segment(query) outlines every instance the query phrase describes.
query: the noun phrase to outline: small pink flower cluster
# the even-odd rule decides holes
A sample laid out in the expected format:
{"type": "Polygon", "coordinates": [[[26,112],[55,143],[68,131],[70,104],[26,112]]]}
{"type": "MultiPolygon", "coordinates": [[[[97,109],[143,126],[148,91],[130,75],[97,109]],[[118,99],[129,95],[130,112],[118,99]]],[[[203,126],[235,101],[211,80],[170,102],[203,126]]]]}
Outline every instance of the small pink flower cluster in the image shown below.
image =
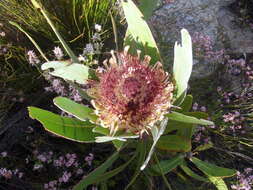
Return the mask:
{"type": "Polygon", "coordinates": [[[222,49],[218,51],[214,50],[213,45],[213,43],[210,37],[207,35],[202,34],[198,32],[195,32],[192,36],[193,47],[194,49],[195,54],[195,58],[200,59],[202,59],[209,62],[218,63],[223,62],[224,56],[224,49],[222,49]]]}
{"type": "MultiPolygon", "coordinates": [[[[207,144],[211,142],[211,138],[208,135],[207,126],[203,127],[204,126],[198,126],[196,129],[196,131],[193,137],[194,137],[193,141],[200,144],[202,143],[207,144]]],[[[207,112],[207,108],[205,106],[201,106],[196,102],[195,102],[192,107],[192,110],[195,111],[207,112]]],[[[215,126],[209,126],[209,128],[215,128],[215,126]]]]}
{"type": "Polygon", "coordinates": [[[236,185],[231,185],[231,188],[234,190],[252,190],[253,184],[253,169],[251,168],[246,168],[243,173],[242,173],[238,171],[237,174],[237,179],[238,181],[236,185]]]}
{"type": "Polygon", "coordinates": [[[6,179],[11,179],[13,176],[14,175],[18,177],[18,178],[22,178],[24,174],[23,172],[19,172],[19,171],[18,169],[10,170],[6,168],[0,168],[0,178],[3,177],[6,179]]]}
{"type": "MultiPolygon", "coordinates": [[[[78,176],[84,174],[84,171],[80,165],[76,154],[74,153],[67,153],[67,154],[63,156],[59,156],[58,158],[54,159],[52,158],[53,154],[49,152],[50,153],[42,153],[38,154],[37,159],[43,162],[44,163],[52,163],[53,167],[57,168],[57,170],[61,170],[62,172],[60,177],[56,180],[49,181],[48,183],[44,184],[44,189],[51,190],[55,190],[63,184],[68,183],[71,179],[71,177],[78,176]],[[46,161],[46,160],[50,160],[51,161],[46,161]]],[[[85,163],[90,167],[92,166],[92,162],[94,158],[94,156],[92,153],[88,153],[90,154],[83,159],[87,162],[85,163]]]]}
{"type": "Polygon", "coordinates": [[[29,64],[32,64],[30,65],[34,66],[40,63],[40,61],[36,54],[33,50],[29,50],[27,53],[27,57],[29,64]]]}

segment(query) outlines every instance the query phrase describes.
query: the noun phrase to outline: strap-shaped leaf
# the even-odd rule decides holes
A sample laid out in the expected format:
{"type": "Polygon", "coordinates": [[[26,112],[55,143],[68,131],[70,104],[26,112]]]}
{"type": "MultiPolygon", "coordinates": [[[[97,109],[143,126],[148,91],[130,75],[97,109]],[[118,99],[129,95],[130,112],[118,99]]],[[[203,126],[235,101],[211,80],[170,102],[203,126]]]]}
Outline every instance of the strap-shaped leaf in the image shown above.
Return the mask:
{"type": "Polygon", "coordinates": [[[218,177],[216,177],[208,176],[208,179],[215,185],[218,190],[228,190],[227,186],[222,178],[218,177]]]}
{"type": "Polygon", "coordinates": [[[159,164],[152,165],[149,169],[149,174],[155,176],[164,174],[164,175],[168,173],[172,170],[175,169],[175,168],[183,163],[184,159],[183,155],[180,154],[180,155],[175,156],[175,157],[168,160],[163,160],[159,162],[159,164]],[[161,172],[162,170],[162,174],[161,172]]]}
{"type": "Polygon", "coordinates": [[[99,135],[97,134],[92,132],[92,128],[96,126],[88,121],[79,121],[81,120],[65,117],[61,117],[61,116],[45,110],[39,108],[33,107],[28,107],[30,117],[37,120],[41,122],[46,130],[54,134],[70,140],[81,142],[85,142],[86,143],[95,141],[95,137],[99,135]]]}
{"type": "Polygon", "coordinates": [[[96,183],[96,181],[99,177],[100,176],[105,173],[106,170],[117,160],[119,156],[119,152],[116,152],[111,156],[101,165],[86,176],[76,185],[74,186],[73,190],[84,190],[87,186],[91,184],[96,183]]]}
{"type": "Polygon", "coordinates": [[[236,170],[230,169],[219,167],[213,164],[212,164],[202,161],[195,157],[192,157],[190,160],[203,172],[207,175],[209,176],[216,177],[230,177],[236,174],[236,170]]]}
{"type": "Polygon", "coordinates": [[[125,39],[129,39],[129,32],[133,38],[133,39],[137,45],[135,46],[141,50],[143,55],[147,55],[151,56],[151,63],[155,63],[160,60],[160,57],[158,48],[154,39],[151,31],[148,25],[144,19],[143,15],[136,5],[134,4],[132,0],[127,0],[129,1],[121,1],[126,20],[128,24],[128,30],[127,34],[128,34],[125,39]]]}
{"type": "Polygon", "coordinates": [[[164,132],[167,125],[168,120],[166,117],[161,123],[161,124],[159,129],[155,126],[152,127],[151,130],[153,137],[153,143],[146,159],[140,169],[140,170],[144,170],[152,156],[154,152],[155,148],[156,145],[159,139],[164,132]]]}
{"type": "Polygon", "coordinates": [[[55,97],[53,101],[56,106],[65,112],[74,116],[79,119],[83,121],[86,121],[87,119],[94,122],[97,120],[97,116],[95,115],[94,110],[88,107],[77,103],[67,98],[63,97],[55,97]]]}
{"type": "Polygon", "coordinates": [[[145,159],[145,156],[147,152],[146,146],[147,148],[146,142],[142,141],[138,143],[137,147],[138,157],[137,156],[138,160],[136,163],[136,168],[131,180],[126,187],[125,190],[129,189],[134,183],[140,174],[142,172],[139,169],[143,163],[145,159]]]}
{"type": "Polygon", "coordinates": [[[183,113],[174,112],[172,112],[166,115],[169,119],[169,120],[176,121],[184,123],[196,124],[203,125],[213,125],[215,124],[211,121],[205,120],[203,119],[199,119],[195,117],[182,114],[183,113]]]}
{"type": "Polygon", "coordinates": [[[192,95],[187,95],[184,100],[180,106],[181,109],[176,109],[176,112],[180,112],[181,113],[185,112],[189,112],[192,107],[192,103],[193,99],[192,95]]]}
{"type": "Polygon", "coordinates": [[[36,48],[44,59],[47,61],[49,61],[46,56],[43,52],[42,50],[33,38],[19,25],[17,23],[10,21],[9,22],[10,24],[16,27],[22,32],[26,35],[36,48]]]}
{"type": "Polygon", "coordinates": [[[184,160],[183,164],[180,165],[181,169],[189,176],[195,179],[203,182],[208,182],[206,183],[210,182],[207,178],[200,176],[191,170],[187,165],[185,161],[184,160]]]}
{"type": "Polygon", "coordinates": [[[182,136],[174,135],[167,135],[160,137],[160,138],[157,143],[157,148],[164,150],[176,152],[187,152],[191,150],[191,140],[183,137],[182,136]]]}
{"type": "Polygon", "coordinates": [[[79,60],[78,59],[70,48],[60,34],[50,19],[43,7],[35,0],[31,0],[31,2],[36,9],[40,11],[41,11],[41,12],[52,29],[61,43],[67,53],[70,57],[74,63],[79,63],[79,60]]]}
{"type": "Polygon", "coordinates": [[[188,81],[189,81],[192,70],[193,61],[192,54],[192,43],[191,38],[187,30],[182,28],[181,33],[181,43],[180,45],[177,41],[175,44],[174,49],[174,56],[173,73],[176,84],[176,100],[174,104],[176,105],[180,105],[184,99],[185,97],[188,85],[188,81]]]}
{"type": "Polygon", "coordinates": [[[43,64],[41,67],[42,70],[53,69],[55,70],[49,73],[51,74],[51,75],[62,78],[62,79],[71,81],[76,82],[80,84],[85,84],[85,83],[89,76],[89,68],[86,66],[82,64],[74,63],[69,62],[71,61],[51,61],[43,64]]]}

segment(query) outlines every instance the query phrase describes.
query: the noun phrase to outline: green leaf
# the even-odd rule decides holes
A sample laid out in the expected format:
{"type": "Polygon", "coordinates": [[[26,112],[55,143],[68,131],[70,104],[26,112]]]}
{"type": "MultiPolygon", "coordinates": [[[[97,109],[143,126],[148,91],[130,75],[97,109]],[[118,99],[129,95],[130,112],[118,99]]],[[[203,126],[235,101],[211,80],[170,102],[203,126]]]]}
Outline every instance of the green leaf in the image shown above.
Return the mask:
{"type": "Polygon", "coordinates": [[[87,186],[91,184],[96,183],[100,176],[105,173],[106,170],[117,160],[119,156],[119,152],[116,152],[111,156],[100,166],[94,170],[82,179],[78,184],[74,186],[73,190],[84,190],[87,186]]]}
{"type": "Polygon", "coordinates": [[[77,57],[75,56],[73,52],[62,37],[50,19],[43,7],[35,0],[31,0],[31,1],[33,5],[37,10],[41,11],[42,15],[43,15],[50,26],[54,32],[64,48],[67,53],[70,57],[74,63],[79,63],[79,61],[77,57]]]}
{"type": "Polygon", "coordinates": [[[192,157],[190,160],[203,172],[207,175],[209,176],[216,177],[230,177],[236,174],[236,170],[230,169],[219,167],[215,165],[205,162],[200,160],[195,157],[192,157]]]}
{"type": "Polygon", "coordinates": [[[106,128],[99,126],[97,126],[93,128],[93,132],[96,133],[102,134],[105,135],[109,135],[110,131],[108,128],[106,128]]]}
{"type": "Polygon", "coordinates": [[[195,124],[191,124],[185,123],[185,124],[187,127],[182,128],[177,131],[176,135],[180,136],[180,137],[184,138],[189,141],[191,141],[191,139],[194,133],[194,130],[196,126],[195,124]]]}
{"type": "Polygon", "coordinates": [[[209,149],[213,147],[213,144],[214,143],[210,142],[199,146],[194,149],[194,152],[201,151],[203,151],[209,149]]]}
{"type": "Polygon", "coordinates": [[[191,142],[190,140],[177,135],[167,135],[160,137],[160,138],[157,143],[157,148],[164,150],[176,152],[187,152],[191,150],[191,142]]]}
{"type": "Polygon", "coordinates": [[[112,142],[114,146],[118,151],[122,148],[125,143],[125,142],[117,140],[113,140],[112,142]]]}
{"type": "Polygon", "coordinates": [[[168,160],[164,160],[159,162],[159,164],[152,165],[149,169],[150,169],[149,174],[151,174],[153,176],[162,175],[163,172],[164,175],[168,173],[172,170],[176,168],[177,166],[181,165],[184,159],[184,156],[180,154],[180,155],[175,156],[175,157],[168,160]],[[162,174],[161,172],[162,169],[162,174]]]}
{"type": "Polygon", "coordinates": [[[103,174],[98,177],[95,182],[98,183],[102,181],[105,181],[121,172],[136,158],[136,154],[134,155],[133,155],[131,159],[129,159],[126,163],[122,165],[117,168],[103,174]]]}
{"type": "Polygon", "coordinates": [[[17,23],[10,21],[9,22],[10,24],[16,27],[22,32],[26,35],[36,48],[44,59],[48,62],[49,61],[39,46],[33,38],[19,25],[17,23]]]}
{"type": "Polygon", "coordinates": [[[30,117],[37,120],[41,122],[46,130],[54,134],[70,140],[81,142],[85,142],[86,143],[95,141],[95,137],[99,135],[94,133],[93,134],[92,129],[95,125],[91,123],[88,121],[82,121],[75,119],[66,117],[62,117],[58,115],[48,111],[39,108],[33,107],[28,107],[30,117]]]}
{"type": "Polygon", "coordinates": [[[140,4],[139,7],[144,16],[144,19],[147,20],[151,17],[153,12],[157,6],[158,2],[158,0],[140,0],[140,4]]]}
{"type": "Polygon", "coordinates": [[[191,38],[187,30],[182,28],[181,33],[181,45],[177,42],[175,43],[174,50],[174,56],[173,73],[176,84],[176,100],[174,104],[175,105],[180,105],[184,99],[185,97],[188,85],[188,81],[189,81],[192,70],[193,61],[192,54],[192,45],[191,38]]]}
{"type": "Polygon", "coordinates": [[[155,147],[159,139],[164,132],[167,125],[168,119],[166,118],[161,122],[159,130],[156,126],[153,126],[151,129],[151,130],[153,137],[153,143],[150,150],[148,155],[146,159],[140,169],[140,170],[144,170],[152,156],[153,152],[154,154],[155,147]]]}
{"type": "Polygon", "coordinates": [[[184,123],[194,124],[205,125],[213,125],[215,124],[211,121],[206,120],[202,119],[200,119],[190,116],[185,115],[181,113],[175,112],[172,111],[172,112],[166,115],[169,119],[169,120],[176,121],[184,123]]]}
{"type": "Polygon", "coordinates": [[[223,179],[219,177],[216,177],[208,176],[208,179],[215,185],[218,190],[228,190],[228,189],[223,179]]]}
{"type": "Polygon", "coordinates": [[[80,84],[85,84],[85,83],[89,76],[89,68],[86,66],[82,64],[75,63],[71,63],[68,61],[51,61],[43,64],[41,67],[42,70],[53,69],[55,70],[49,73],[54,76],[62,78],[66,80],[67,80],[79,83],[80,84]]]}
{"type": "Polygon", "coordinates": [[[125,37],[125,39],[130,38],[128,34],[130,33],[136,43],[137,48],[141,50],[143,55],[147,55],[151,56],[151,63],[153,64],[160,60],[160,56],[158,48],[154,39],[151,31],[148,25],[144,19],[144,17],[140,10],[136,6],[133,2],[132,0],[127,0],[129,1],[121,1],[126,20],[128,24],[128,28],[129,32],[126,33],[128,36],[125,37]]]}
{"type": "Polygon", "coordinates": [[[183,164],[180,165],[181,169],[189,176],[199,181],[205,182],[209,183],[207,182],[210,182],[208,179],[201,176],[200,176],[192,171],[186,164],[184,160],[183,164]]]}
{"type": "Polygon", "coordinates": [[[189,112],[192,107],[192,103],[193,99],[192,95],[187,95],[181,105],[180,104],[181,109],[177,109],[176,111],[181,113],[184,112],[189,112]]]}
{"type": "Polygon", "coordinates": [[[77,103],[67,98],[63,97],[55,97],[53,101],[56,106],[65,112],[74,116],[79,119],[83,121],[86,121],[87,119],[93,122],[95,122],[96,121],[98,117],[95,115],[94,110],[88,107],[77,103]]]}
{"type": "Polygon", "coordinates": [[[142,141],[138,143],[137,148],[138,155],[138,159],[135,171],[131,180],[126,187],[125,190],[129,189],[134,183],[139,175],[140,175],[141,172],[140,169],[139,169],[145,160],[146,152],[146,145],[144,141],[142,141]]]}

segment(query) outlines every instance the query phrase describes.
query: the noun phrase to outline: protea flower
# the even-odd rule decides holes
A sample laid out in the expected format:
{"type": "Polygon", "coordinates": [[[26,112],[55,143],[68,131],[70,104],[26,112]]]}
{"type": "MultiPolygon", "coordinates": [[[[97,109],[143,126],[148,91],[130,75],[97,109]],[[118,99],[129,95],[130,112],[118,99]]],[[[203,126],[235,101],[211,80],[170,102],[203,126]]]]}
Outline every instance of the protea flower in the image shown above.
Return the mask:
{"type": "Polygon", "coordinates": [[[152,67],[149,63],[151,59],[149,56],[145,56],[144,60],[140,60],[140,56],[133,56],[128,53],[128,47],[126,47],[124,52],[118,53],[116,57],[112,52],[112,57],[109,62],[109,66],[106,62],[104,64],[106,69],[97,71],[97,75],[100,81],[91,81],[91,88],[88,93],[93,97],[92,103],[96,110],[96,114],[99,116],[98,123],[104,127],[109,129],[112,136],[119,130],[122,130],[126,132],[130,132],[141,136],[145,132],[149,134],[150,129],[157,122],[162,120],[165,113],[167,113],[171,106],[173,84],[169,80],[169,75],[162,69],[162,64],[158,62],[152,67]]]}

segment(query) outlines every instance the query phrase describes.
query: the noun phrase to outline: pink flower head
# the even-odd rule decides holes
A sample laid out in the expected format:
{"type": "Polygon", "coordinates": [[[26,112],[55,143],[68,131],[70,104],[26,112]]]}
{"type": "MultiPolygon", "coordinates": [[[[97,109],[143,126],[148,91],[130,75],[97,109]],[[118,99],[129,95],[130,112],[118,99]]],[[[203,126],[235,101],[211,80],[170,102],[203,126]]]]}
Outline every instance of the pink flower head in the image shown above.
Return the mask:
{"type": "Polygon", "coordinates": [[[110,65],[105,64],[107,70],[97,73],[100,82],[92,81],[90,83],[92,87],[89,91],[89,94],[95,99],[91,102],[96,109],[96,112],[99,117],[99,122],[102,126],[110,129],[111,134],[115,134],[116,130],[122,130],[142,135],[145,132],[157,122],[163,119],[163,115],[168,112],[171,105],[173,85],[169,80],[169,76],[163,69],[161,63],[157,63],[153,66],[149,65],[151,58],[145,55],[144,60],[140,60],[139,56],[133,56],[127,53],[128,48],[125,48],[124,52],[119,53],[117,57],[112,53],[112,57],[110,60],[110,65]]]}

